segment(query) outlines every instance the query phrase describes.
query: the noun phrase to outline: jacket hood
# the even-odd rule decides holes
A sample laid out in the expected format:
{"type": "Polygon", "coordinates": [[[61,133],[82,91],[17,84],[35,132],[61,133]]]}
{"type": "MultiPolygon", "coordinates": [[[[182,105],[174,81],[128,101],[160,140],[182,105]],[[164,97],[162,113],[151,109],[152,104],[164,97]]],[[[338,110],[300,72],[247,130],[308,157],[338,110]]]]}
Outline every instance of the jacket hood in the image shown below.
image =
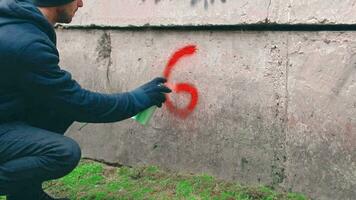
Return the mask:
{"type": "Polygon", "coordinates": [[[39,28],[42,32],[46,33],[51,40],[55,43],[56,38],[54,28],[43,15],[37,7],[33,4],[32,0],[0,0],[0,27],[5,25],[12,24],[30,23],[34,25],[39,28]]]}

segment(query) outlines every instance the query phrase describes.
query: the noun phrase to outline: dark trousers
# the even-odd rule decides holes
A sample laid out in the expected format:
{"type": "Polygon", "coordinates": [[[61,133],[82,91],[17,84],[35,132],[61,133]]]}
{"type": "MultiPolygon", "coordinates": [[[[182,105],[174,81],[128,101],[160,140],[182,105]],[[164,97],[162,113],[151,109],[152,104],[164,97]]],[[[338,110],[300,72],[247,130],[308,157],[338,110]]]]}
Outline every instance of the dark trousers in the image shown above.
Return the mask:
{"type": "Polygon", "coordinates": [[[38,128],[29,125],[23,122],[13,122],[9,123],[0,124],[0,195],[24,196],[24,199],[31,200],[38,200],[35,194],[41,189],[42,182],[49,180],[56,179],[64,176],[71,172],[77,165],[81,156],[81,151],[79,145],[72,139],[61,134],[38,128]]]}

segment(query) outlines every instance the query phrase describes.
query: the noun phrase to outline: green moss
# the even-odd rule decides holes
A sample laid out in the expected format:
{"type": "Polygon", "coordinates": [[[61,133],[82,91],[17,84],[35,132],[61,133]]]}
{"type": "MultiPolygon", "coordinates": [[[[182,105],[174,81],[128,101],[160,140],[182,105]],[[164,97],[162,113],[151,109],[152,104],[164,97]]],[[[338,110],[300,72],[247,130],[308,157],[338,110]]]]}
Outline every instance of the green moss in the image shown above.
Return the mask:
{"type": "Polygon", "coordinates": [[[95,163],[89,163],[87,164],[83,164],[78,166],[73,172],[59,180],[61,182],[68,187],[81,187],[86,186],[91,187],[100,183],[104,178],[102,175],[103,170],[103,166],[101,164],[95,163]]]}
{"type": "MultiPolygon", "coordinates": [[[[100,163],[90,161],[86,160],[82,160],[77,168],[71,173],[63,178],[45,183],[44,186],[47,192],[59,197],[65,196],[75,200],[128,200],[135,199],[160,200],[250,200],[308,200],[304,195],[293,193],[279,193],[267,187],[243,187],[237,183],[231,183],[217,180],[213,177],[205,174],[199,175],[184,175],[164,172],[155,166],[135,168],[123,167],[118,168],[106,166],[100,163]]],[[[0,200],[6,200],[3,196],[0,200]]]]}
{"type": "Polygon", "coordinates": [[[192,184],[187,181],[182,181],[178,182],[178,183],[176,187],[176,191],[177,197],[182,197],[187,198],[191,196],[193,191],[192,184]]]}
{"type": "Polygon", "coordinates": [[[148,168],[147,166],[146,172],[151,173],[152,174],[160,172],[159,171],[158,167],[156,166],[149,166],[148,168]]]}

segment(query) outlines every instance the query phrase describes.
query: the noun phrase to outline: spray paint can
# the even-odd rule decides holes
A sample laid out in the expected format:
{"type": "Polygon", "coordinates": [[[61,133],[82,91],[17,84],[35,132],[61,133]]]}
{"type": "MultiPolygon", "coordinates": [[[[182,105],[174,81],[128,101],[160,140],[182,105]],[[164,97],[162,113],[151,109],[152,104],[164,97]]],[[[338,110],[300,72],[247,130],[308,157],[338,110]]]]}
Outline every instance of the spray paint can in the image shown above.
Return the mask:
{"type": "Polygon", "coordinates": [[[145,125],[149,122],[152,117],[154,113],[157,108],[157,106],[153,106],[139,113],[133,117],[132,118],[136,120],[138,122],[143,125],[145,125]]]}
{"type": "MultiPolygon", "coordinates": [[[[147,125],[150,120],[152,117],[157,108],[157,106],[151,106],[151,107],[143,111],[132,117],[132,119],[134,119],[138,122],[143,125],[147,125]]],[[[170,84],[171,83],[167,83],[165,84],[161,84],[159,85],[164,85],[172,90],[174,90],[174,85],[170,84]]]]}

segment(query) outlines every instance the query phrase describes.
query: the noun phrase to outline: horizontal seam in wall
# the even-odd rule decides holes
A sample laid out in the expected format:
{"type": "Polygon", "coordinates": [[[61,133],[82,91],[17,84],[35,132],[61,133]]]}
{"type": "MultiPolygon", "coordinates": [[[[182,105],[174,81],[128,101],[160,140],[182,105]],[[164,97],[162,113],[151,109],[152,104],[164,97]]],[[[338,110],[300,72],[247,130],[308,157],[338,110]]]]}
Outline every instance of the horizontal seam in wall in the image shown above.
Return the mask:
{"type": "Polygon", "coordinates": [[[160,25],[126,26],[118,26],[96,25],[64,25],[60,24],[55,27],[58,29],[69,29],[108,30],[146,31],[148,30],[177,31],[356,31],[356,24],[251,24],[229,25],[164,25],[160,25]]]}

